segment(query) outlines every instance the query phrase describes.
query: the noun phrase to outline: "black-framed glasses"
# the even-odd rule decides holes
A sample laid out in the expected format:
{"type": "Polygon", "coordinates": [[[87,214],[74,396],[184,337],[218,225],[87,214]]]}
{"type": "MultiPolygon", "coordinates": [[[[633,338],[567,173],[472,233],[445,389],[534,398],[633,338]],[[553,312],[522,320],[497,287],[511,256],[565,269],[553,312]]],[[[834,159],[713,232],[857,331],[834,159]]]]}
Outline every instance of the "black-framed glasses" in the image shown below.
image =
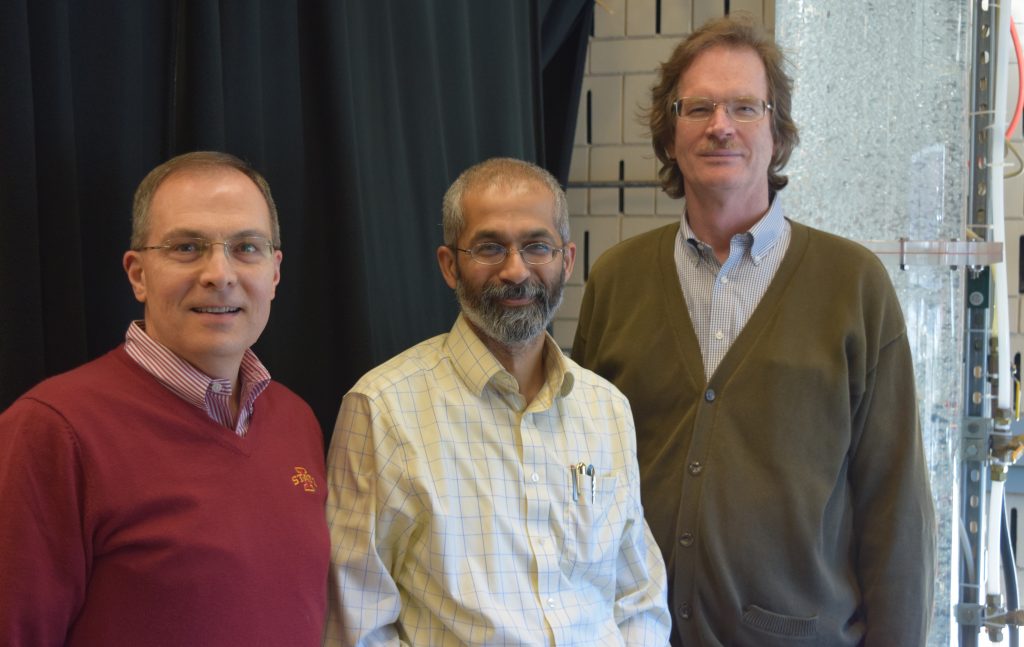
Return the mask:
{"type": "Polygon", "coordinates": [[[564,248],[558,248],[546,243],[540,242],[530,243],[517,249],[507,247],[498,243],[490,242],[484,242],[467,249],[452,246],[453,250],[469,254],[472,260],[483,265],[496,265],[502,263],[510,253],[518,253],[525,263],[531,265],[542,265],[550,263],[558,253],[564,252],[564,248]]]}
{"type": "Polygon", "coordinates": [[[222,241],[213,241],[200,237],[171,237],[159,245],[140,247],[134,251],[160,250],[167,259],[182,263],[190,263],[205,257],[208,251],[215,245],[221,245],[227,258],[247,264],[256,264],[271,259],[275,250],[273,242],[268,238],[257,235],[235,236],[222,241]]]}
{"type": "Polygon", "coordinates": [[[721,105],[729,117],[735,121],[746,123],[760,121],[773,106],[762,99],[744,96],[718,101],[705,97],[683,97],[672,103],[672,111],[679,118],[689,121],[699,122],[709,120],[713,115],[717,106],[721,105]]]}

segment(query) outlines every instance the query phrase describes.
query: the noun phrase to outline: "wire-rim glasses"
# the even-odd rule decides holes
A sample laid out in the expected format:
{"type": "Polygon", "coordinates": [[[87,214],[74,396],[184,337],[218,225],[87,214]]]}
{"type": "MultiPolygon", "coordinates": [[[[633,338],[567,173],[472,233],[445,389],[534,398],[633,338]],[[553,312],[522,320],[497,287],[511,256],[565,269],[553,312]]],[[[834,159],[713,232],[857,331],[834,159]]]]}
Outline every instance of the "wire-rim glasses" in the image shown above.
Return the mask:
{"type": "Polygon", "coordinates": [[[484,242],[467,249],[460,248],[453,246],[454,250],[468,254],[474,262],[484,265],[496,265],[504,262],[510,253],[518,253],[525,264],[532,265],[544,265],[550,263],[558,253],[564,252],[564,248],[558,248],[546,243],[540,242],[530,243],[517,249],[507,247],[498,243],[490,242],[484,242]]]}
{"type": "Polygon", "coordinates": [[[772,105],[761,99],[754,97],[742,96],[719,101],[704,97],[683,97],[672,103],[672,111],[678,118],[688,121],[699,122],[708,121],[713,115],[717,107],[721,105],[729,117],[736,122],[748,123],[758,121],[764,117],[768,111],[773,109],[772,105]]]}
{"type": "Polygon", "coordinates": [[[221,245],[227,258],[246,264],[257,264],[269,260],[276,248],[271,240],[263,236],[255,235],[243,235],[229,238],[222,241],[212,241],[202,237],[192,237],[182,236],[169,238],[159,245],[139,247],[135,251],[159,250],[167,259],[181,263],[191,263],[205,257],[208,251],[215,245],[221,245]]]}

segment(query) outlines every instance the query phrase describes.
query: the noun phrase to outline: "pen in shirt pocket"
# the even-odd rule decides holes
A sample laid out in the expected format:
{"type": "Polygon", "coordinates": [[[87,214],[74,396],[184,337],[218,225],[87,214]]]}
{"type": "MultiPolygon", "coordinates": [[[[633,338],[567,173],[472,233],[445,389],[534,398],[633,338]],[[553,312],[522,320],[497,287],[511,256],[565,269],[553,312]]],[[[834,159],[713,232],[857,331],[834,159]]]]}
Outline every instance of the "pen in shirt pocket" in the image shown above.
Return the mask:
{"type": "Polygon", "coordinates": [[[572,489],[572,497],[574,502],[578,502],[580,497],[585,496],[584,491],[585,476],[590,478],[590,495],[592,504],[596,502],[596,492],[597,488],[596,471],[592,464],[588,464],[581,462],[569,466],[572,489]]]}

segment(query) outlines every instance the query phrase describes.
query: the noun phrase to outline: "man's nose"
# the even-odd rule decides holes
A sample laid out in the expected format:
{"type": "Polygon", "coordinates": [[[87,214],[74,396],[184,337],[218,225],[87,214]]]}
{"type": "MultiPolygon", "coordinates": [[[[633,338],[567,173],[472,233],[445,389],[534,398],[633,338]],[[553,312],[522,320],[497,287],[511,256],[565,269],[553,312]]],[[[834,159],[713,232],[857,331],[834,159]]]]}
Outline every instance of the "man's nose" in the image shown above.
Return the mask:
{"type": "Polygon", "coordinates": [[[713,132],[719,136],[723,133],[731,134],[735,129],[735,122],[728,113],[726,104],[720,103],[715,106],[708,122],[708,130],[713,132]]]}
{"type": "Polygon", "coordinates": [[[237,279],[235,264],[229,253],[227,242],[211,242],[210,247],[202,259],[201,283],[221,287],[233,284],[237,279]],[[215,246],[221,246],[219,251],[215,246]]]}
{"type": "Polygon", "coordinates": [[[499,276],[501,279],[510,283],[517,284],[525,280],[530,276],[531,272],[529,265],[524,261],[520,250],[513,249],[509,249],[503,262],[499,276]]]}

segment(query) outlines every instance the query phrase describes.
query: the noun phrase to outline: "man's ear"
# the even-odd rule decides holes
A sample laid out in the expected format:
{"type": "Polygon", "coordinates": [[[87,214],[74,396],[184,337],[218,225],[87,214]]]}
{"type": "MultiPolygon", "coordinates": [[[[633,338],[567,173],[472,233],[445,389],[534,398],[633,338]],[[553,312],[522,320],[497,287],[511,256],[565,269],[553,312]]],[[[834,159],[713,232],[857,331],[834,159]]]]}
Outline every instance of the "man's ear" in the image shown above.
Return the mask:
{"type": "Polygon", "coordinates": [[[276,290],[281,278],[281,265],[283,258],[283,252],[280,250],[276,250],[273,257],[274,265],[274,276],[272,280],[273,286],[273,290],[271,296],[272,300],[276,295],[276,290]]]}
{"type": "Polygon", "coordinates": [[[565,271],[565,278],[567,282],[571,278],[574,266],[576,254],[576,245],[572,241],[566,244],[562,253],[562,260],[565,271]]]}
{"type": "Polygon", "coordinates": [[[437,248],[437,258],[442,275],[446,283],[451,289],[455,289],[458,280],[457,257],[457,252],[447,246],[443,245],[437,248]]]}
{"type": "Polygon", "coordinates": [[[136,299],[142,303],[146,303],[146,278],[141,255],[138,251],[130,250],[124,254],[122,263],[136,299]]]}

